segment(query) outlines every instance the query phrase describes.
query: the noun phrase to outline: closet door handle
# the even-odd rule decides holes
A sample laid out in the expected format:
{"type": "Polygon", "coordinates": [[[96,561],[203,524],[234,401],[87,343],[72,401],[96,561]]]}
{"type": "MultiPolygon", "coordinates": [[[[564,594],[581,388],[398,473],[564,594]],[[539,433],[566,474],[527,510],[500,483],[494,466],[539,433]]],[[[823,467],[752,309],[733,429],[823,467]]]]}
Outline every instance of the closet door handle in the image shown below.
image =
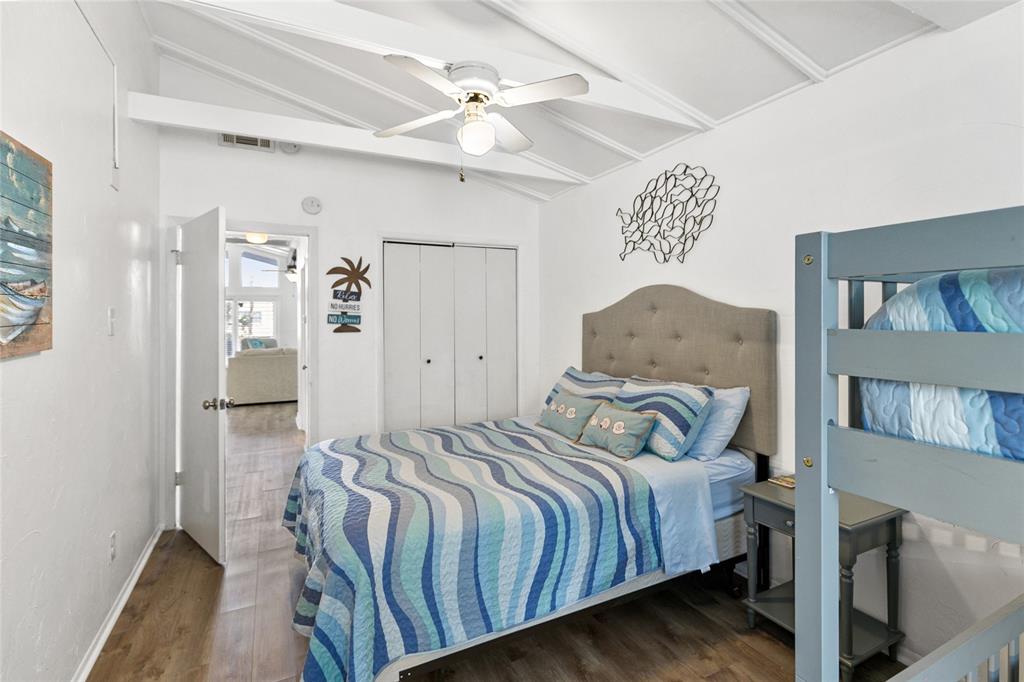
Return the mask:
{"type": "Polygon", "coordinates": [[[479,360],[483,360],[484,358],[484,356],[483,355],[479,355],[478,358],[479,360]]]}
{"type": "Polygon", "coordinates": [[[426,360],[426,364],[431,364],[431,359],[429,358],[427,359],[426,360]]]}

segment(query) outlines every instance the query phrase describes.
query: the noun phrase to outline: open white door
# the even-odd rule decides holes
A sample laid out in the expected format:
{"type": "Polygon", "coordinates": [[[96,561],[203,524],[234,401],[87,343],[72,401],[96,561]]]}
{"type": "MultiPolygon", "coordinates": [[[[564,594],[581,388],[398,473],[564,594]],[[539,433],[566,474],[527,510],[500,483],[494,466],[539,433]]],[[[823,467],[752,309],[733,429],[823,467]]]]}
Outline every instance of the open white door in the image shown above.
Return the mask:
{"type": "Polygon", "coordinates": [[[225,216],[222,208],[217,208],[181,226],[180,353],[180,445],[182,474],[180,494],[180,520],[182,528],[213,558],[221,563],[225,563],[225,453],[226,409],[230,403],[226,396],[224,282],[225,216]]]}

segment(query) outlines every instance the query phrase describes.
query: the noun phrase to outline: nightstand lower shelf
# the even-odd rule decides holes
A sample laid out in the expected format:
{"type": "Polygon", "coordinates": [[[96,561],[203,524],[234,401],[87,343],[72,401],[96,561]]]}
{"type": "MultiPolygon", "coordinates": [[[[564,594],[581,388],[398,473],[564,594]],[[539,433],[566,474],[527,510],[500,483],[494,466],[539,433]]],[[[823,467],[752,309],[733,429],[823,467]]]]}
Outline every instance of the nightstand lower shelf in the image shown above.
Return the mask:
{"type": "MultiPolygon", "coordinates": [[[[904,634],[898,631],[890,632],[885,623],[855,608],[853,614],[853,656],[849,657],[841,654],[841,662],[849,666],[855,666],[879,652],[887,649],[903,640],[904,634]]],[[[745,605],[758,614],[791,632],[795,632],[795,599],[794,582],[790,581],[756,594],[756,601],[745,600],[745,605]]]]}

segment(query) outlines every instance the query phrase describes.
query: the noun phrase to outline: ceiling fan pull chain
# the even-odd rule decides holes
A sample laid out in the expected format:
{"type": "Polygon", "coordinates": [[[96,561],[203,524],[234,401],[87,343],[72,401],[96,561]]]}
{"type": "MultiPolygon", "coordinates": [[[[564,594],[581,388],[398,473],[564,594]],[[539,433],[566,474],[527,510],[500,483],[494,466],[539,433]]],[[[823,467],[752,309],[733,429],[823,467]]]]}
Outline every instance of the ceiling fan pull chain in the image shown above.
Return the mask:
{"type": "Polygon", "coordinates": [[[463,153],[460,145],[456,145],[458,149],[459,162],[460,166],[459,171],[459,180],[461,184],[466,182],[463,164],[463,153]]]}

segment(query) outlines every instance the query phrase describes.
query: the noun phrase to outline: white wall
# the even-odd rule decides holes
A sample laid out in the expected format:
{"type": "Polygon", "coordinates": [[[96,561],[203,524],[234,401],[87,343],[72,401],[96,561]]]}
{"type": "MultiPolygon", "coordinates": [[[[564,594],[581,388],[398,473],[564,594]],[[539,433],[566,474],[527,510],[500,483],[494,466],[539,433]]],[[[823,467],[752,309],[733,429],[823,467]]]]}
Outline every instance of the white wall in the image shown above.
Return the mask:
{"type": "MultiPolygon", "coordinates": [[[[634,289],[654,283],[674,283],[733,304],[774,308],[780,315],[781,441],[775,468],[793,471],[794,299],[794,235],[805,232],[849,229],[1014,205],[1024,203],[1024,150],[1022,8],[1019,4],[951,33],[929,34],[702,135],[669,148],[646,160],[541,206],[541,354],[539,392],[567,365],[580,361],[580,314],[608,305],[634,289]],[[619,261],[622,244],[616,209],[629,207],[648,179],[680,162],[705,166],[721,184],[714,226],[702,236],[685,264],[658,265],[645,253],[619,261]]],[[[926,519],[913,517],[907,522],[903,561],[904,620],[910,657],[930,650],[967,625],[1024,590],[1022,550],[926,519]]],[[[882,558],[876,554],[860,559],[856,601],[876,613],[883,612],[882,558]]],[[[788,552],[775,558],[788,565],[788,552]]]]}
{"type": "Polygon", "coordinates": [[[535,203],[474,180],[471,172],[465,185],[458,182],[456,173],[426,166],[352,156],[310,148],[293,155],[220,147],[212,134],[166,130],[161,132],[161,216],[195,216],[217,205],[225,206],[228,220],[317,227],[318,250],[311,274],[321,299],[311,327],[318,336],[319,360],[317,396],[318,432],[312,436],[319,439],[372,432],[379,429],[381,318],[381,241],[384,236],[519,246],[519,329],[520,405],[528,405],[537,392],[538,331],[537,327],[538,209],[535,203]],[[333,326],[326,325],[326,300],[332,279],[324,274],[344,256],[369,262],[372,288],[364,291],[364,323],[360,334],[333,334],[333,326]],[[303,212],[299,203],[309,194],[321,198],[323,211],[314,217],[303,212]]]}
{"type": "MultiPolygon", "coordinates": [[[[54,306],[53,351],[0,362],[0,498],[2,586],[0,590],[0,678],[7,680],[68,680],[76,670],[158,523],[155,448],[156,417],[155,332],[152,298],[158,162],[156,132],[121,118],[121,191],[111,189],[111,74],[109,64],[75,6],[69,3],[2,3],[2,106],[0,128],[52,161],[54,186],[53,263],[54,306]],[[116,334],[106,336],[107,306],[116,309],[116,334]],[[118,557],[108,560],[109,533],[118,532],[118,557]]],[[[118,63],[121,89],[149,90],[157,86],[157,61],[135,3],[82,3],[118,63]]]]}

